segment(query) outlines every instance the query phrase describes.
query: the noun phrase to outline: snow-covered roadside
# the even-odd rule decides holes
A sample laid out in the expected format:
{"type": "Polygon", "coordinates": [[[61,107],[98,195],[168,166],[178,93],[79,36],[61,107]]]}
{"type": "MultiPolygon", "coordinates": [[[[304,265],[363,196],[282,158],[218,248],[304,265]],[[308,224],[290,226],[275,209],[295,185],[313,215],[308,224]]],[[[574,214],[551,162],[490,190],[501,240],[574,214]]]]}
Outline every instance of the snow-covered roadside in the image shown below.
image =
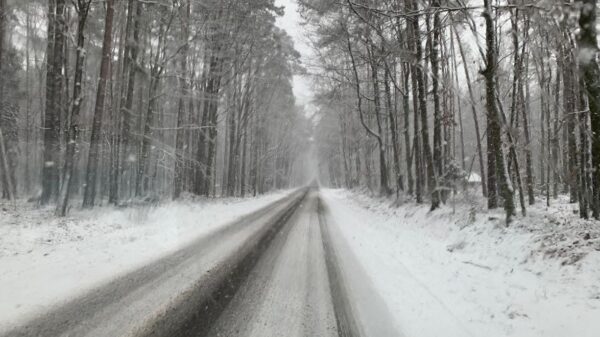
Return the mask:
{"type": "Polygon", "coordinates": [[[397,208],[391,207],[389,201],[342,190],[322,190],[322,195],[332,220],[338,227],[388,306],[398,325],[407,337],[472,336],[562,337],[567,336],[596,337],[600,327],[600,223],[578,220],[572,213],[571,206],[561,202],[548,211],[537,205],[529,210],[530,215],[504,228],[501,213],[489,213],[475,201],[471,206],[459,206],[455,215],[449,207],[430,213],[428,207],[409,204],[397,208]]]}
{"type": "Polygon", "coordinates": [[[288,195],[290,191],[281,191],[256,198],[240,199],[227,199],[173,202],[155,207],[142,207],[118,209],[110,208],[98,208],[90,211],[74,210],[69,217],[63,219],[52,217],[52,208],[37,209],[32,205],[23,202],[18,204],[15,211],[10,204],[0,204],[0,331],[17,322],[113,278],[171,252],[200,237],[224,225],[288,195]]]}

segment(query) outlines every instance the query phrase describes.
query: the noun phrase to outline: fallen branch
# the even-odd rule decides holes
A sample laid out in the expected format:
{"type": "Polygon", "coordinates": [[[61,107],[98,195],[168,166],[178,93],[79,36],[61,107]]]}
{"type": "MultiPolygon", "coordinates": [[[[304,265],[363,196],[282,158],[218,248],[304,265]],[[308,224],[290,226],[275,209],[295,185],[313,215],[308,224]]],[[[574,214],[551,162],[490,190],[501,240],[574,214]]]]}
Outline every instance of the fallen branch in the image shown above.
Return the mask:
{"type": "Polygon", "coordinates": [[[492,268],[487,266],[476,263],[469,261],[463,261],[463,263],[471,265],[484,269],[491,271],[492,269],[492,268]]]}

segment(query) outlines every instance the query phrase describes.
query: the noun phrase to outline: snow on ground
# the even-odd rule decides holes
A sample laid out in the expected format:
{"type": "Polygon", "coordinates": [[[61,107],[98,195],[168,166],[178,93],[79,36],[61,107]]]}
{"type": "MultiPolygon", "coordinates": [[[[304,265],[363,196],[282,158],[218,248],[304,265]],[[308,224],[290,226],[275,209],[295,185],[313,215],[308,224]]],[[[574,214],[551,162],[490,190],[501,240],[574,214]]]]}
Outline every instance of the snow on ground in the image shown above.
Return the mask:
{"type": "Polygon", "coordinates": [[[54,218],[52,208],[38,208],[33,204],[22,201],[16,204],[0,203],[0,331],[47,308],[134,269],[177,249],[192,241],[228,223],[286,196],[290,192],[278,192],[259,197],[246,199],[190,200],[159,205],[124,208],[98,208],[91,210],[74,210],[67,218],[54,218]]]}
{"type": "Polygon", "coordinates": [[[399,327],[407,337],[471,336],[562,337],[567,336],[598,337],[600,329],[600,222],[578,220],[572,205],[561,199],[548,210],[542,201],[530,209],[527,218],[519,217],[508,229],[504,225],[503,215],[499,212],[488,212],[480,200],[461,201],[453,213],[451,204],[430,214],[428,205],[419,206],[412,203],[396,207],[387,199],[373,198],[363,193],[340,190],[323,190],[322,195],[333,221],[356,254],[357,258],[386,302],[399,327]]]}

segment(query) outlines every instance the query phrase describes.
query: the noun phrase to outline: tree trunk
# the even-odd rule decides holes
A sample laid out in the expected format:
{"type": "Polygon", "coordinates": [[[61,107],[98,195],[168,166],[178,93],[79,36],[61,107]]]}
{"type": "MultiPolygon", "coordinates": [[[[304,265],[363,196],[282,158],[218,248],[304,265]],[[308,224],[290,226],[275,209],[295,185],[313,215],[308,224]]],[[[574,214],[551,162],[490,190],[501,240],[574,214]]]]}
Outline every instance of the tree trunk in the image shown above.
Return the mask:
{"type": "Polygon", "coordinates": [[[126,27],[126,33],[127,41],[124,53],[123,70],[123,79],[124,83],[121,89],[120,106],[120,123],[121,127],[118,145],[116,163],[113,163],[113,168],[117,171],[112,173],[113,177],[109,193],[109,203],[113,204],[117,204],[119,199],[120,187],[123,173],[128,171],[133,162],[134,155],[132,152],[131,141],[134,137],[131,131],[133,123],[133,105],[136,75],[138,68],[137,59],[139,48],[139,40],[140,20],[143,4],[135,0],[129,0],[127,9],[128,13],[126,27]]]}
{"type": "Polygon", "coordinates": [[[593,196],[592,205],[593,215],[597,220],[600,216],[600,207],[599,203],[600,197],[600,68],[597,61],[598,49],[596,27],[596,0],[579,0],[581,7],[579,22],[580,32],[578,36],[579,52],[579,57],[581,73],[587,94],[590,115],[591,131],[591,145],[592,167],[593,176],[592,183],[593,196]]]}
{"type": "Polygon", "coordinates": [[[112,54],[112,31],[114,12],[114,0],[106,0],[106,14],[104,35],[99,80],[91,133],[90,146],[83,203],[83,208],[89,208],[93,207],[95,201],[97,181],[99,153],[100,147],[100,137],[102,130],[102,124],[106,92],[106,88],[110,75],[110,62],[112,54]]]}
{"type": "Polygon", "coordinates": [[[400,147],[398,143],[397,128],[396,116],[396,112],[392,104],[391,92],[390,85],[389,81],[392,80],[388,66],[386,64],[384,81],[386,100],[386,107],[388,114],[389,124],[388,122],[391,135],[393,155],[394,169],[396,181],[396,195],[398,198],[399,191],[405,189],[402,185],[402,175],[400,167],[400,147]]]}
{"type": "MultiPolygon", "coordinates": [[[[204,190],[205,184],[207,164],[206,163],[206,149],[208,137],[208,117],[209,113],[208,110],[210,97],[205,97],[201,108],[202,115],[200,118],[200,127],[198,140],[196,157],[197,167],[195,174],[194,191],[195,195],[201,195],[205,194],[204,190]]],[[[204,71],[202,80],[204,92],[208,94],[206,90],[208,87],[208,72],[204,71]]],[[[205,68],[210,67],[205,62],[205,68]]]]}
{"type": "Polygon", "coordinates": [[[578,167],[579,165],[579,198],[579,213],[581,218],[588,219],[589,217],[589,209],[592,208],[592,213],[594,213],[593,194],[592,189],[592,180],[588,173],[591,172],[589,162],[589,142],[587,133],[589,125],[588,120],[588,115],[586,107],[586,101],[584,91],[580,89],[586,87],[582,77],[579,81],[580,91],[579,89],[578,109],[580,112],[578,117],[580,146],[578,167]]]}
{"type": "MultiPolygon", "coordinates": [[[[576,88],[577,82],[573,72],[575,69],[575,57],[568,46],[563,49],[563,79],[564,93],[563,97],[564,105],[564,111],[566,122],[567,142],[566,140],[567,161],[566,166],[567,170],[565,174],[567,186],[570,193],[570,202],[574,203],[577,202],[578,193],[577,189],[578,179],[577,165],[576,128],[576,108],[577,97],[576,88]]],[[[585,70],[583,75],[585,77],[585,70]]],[[[588,84],[586,80],[586,85],[588,84]]]]}
{"type": "Polygon", "coordinates": [[[413,31],[415,35],[416,47],[416,56],[419,63],[415,68],[417,81],[418,98],[419,102],[420,122],[421,145],[424,158],[423,164],[426,173],[428,190],[429,194],[431,195],[432,209],[438,208],[440,200],[437,193],[433,193],[436,187],[435,184],[435,175],[430,144],[429,142],[428,119],[426,95],[425,76],[420,65],[423,56],[419,33],[418,34],[419,27],[418,20],[416,17],[413,22],[414,27],[413,31]]]}
{"type": "Polygon", "coordinates": [[[248,136],[246,123],[244,124],[241,136],[243,137],[242,148],[242,153],[240,173],[240,195],[243,199],[246,195],[246,176],[247,146],[248,136]]]}
{"type": "Polygon", "coordinates": [[[65,0],[48,0],[49,7],[48,16],[48,43],[46,57],[47,61],[46,76],[46,101],[43,128],[44,128],[43,143],[42,194],[39,202],[44,205],[49,203],[51,199],[56,199],[58,195],[59,181],[60,143],[60,108],[58,100],[60,93],[60,85],[63,81],[63,76],[62,67],[64,56],[64,46],[66,38],[64,33],[66,29],[65,16],[65,0]]]}
{"type": "Polygon", "coordinates": [[[150,174],[151,157],[154,131],[155,117],[160,99],[159,90],[162,75],[165,68],[165,62],[167,43],[169,24],[161,20],[158,35],[157,46],[150,70],[150,82],[148,94],[149,99],[145,118],[141,125],[143,130],[141,139],[138,168],[136,176],[135,191],[136,198],[146,193],[149,187],[151,178],[154,183],[156,178],[157,170],[154,171],[154,175],[150,174]]]}
{"type": "MultiPolygon", "coordinates": [[[[532,158],[530,144],[531,142],[529,122],[529,110],[525,106],[522,110],[523,126],[523,130],[525,141],[525,145],[526,169],[526,182],[528,198],[529,205],[535,204],[534,187],[534,182],[532,158]]],[[[523,85],[527,85],[527,83],[523,85]]]]}
{"type": "Polygon", "coordinates": [[[408,194],[411,195],[414,193],[414,180],[412,172],[412,166],[414,155],[411,147],[410,136],[410,116],[409,93],[410,69],[407,64],[402,64],[403,78],[403,86],[404,92],[402,93],[403,97],[402,100],[404,121],[403,130],[405,146],[406,169],[408,190],[408,194]]]}
{"type": "MultiPolygon", "coordinates": [[[[14,106],[12,96],[9,92],[14,89],[8,87],[9,83],[0,82],[0,156],[0,175],[3,189],[2,196],[11,200],[15,199],[17,192],[17,187],[16,174],[18,138],[17,123],[17,108],[14,106]]],[[[9,71],[12,69],[5,69],[9,56],[4,50],[10,48],[6,44],[6,28],[8,17],[8,9],[6,5],[6,0],[0,0],[0,76],[3,76],[5,70],[9,71]]]]}
{"type": "MultiPolygon", "coordinates": [[[[433,38],[431,42],[430,59],[432,70],[432,80],[434,108],[433,151],[434,186],[431,209],[432,211],[440,207],[441,188],[439,179],[443,176],[442,145],[442,116],[440,104],[440,92],[439,83],[440,75],[438,58],[439,50],[440,35],[441,25],[438,11],[436,9],[433,19],[434,23],[433,28],[433,38]]],[[[432,0],[432,8],[439,8],[439,0],[432,0]]]]}
{"type": "Polygon", "coordinates": [[[136,184],[135,193],[136,197],[140,197],[145,193],[148,188],[149,178],[149,171],[151,148],[154,133],[153,129],[157,103],[157,96],[160,79],[160,71],[156,68],[159,66],[155,64],[152,68],[149,92],[149,98],[148,107],[145,120],[144,119],[138,170],[136,177],[136,184]]]}
{"type": "Polygon", "coordinates": [[[8,200],[15,200],[14,188],[12,184],[12,179],[10,179],[10,167],[8,163],[8,159],[4,136],[1,127],[0,130],[0,162],[3,173],[3,181],[2,183],[6,185],[7,195],[8,200]]]}
{"type": "Polygon", "coordinates": [[[553,164],[549,165],[552,171],[553,180],[552,193],[554,199],[558,198],[558,187],[560,179],[559,171],[560,163],[560,159],[559,152],[560,154],[559,133],[559,115],[560,107],[559,107],[561,87],[561,71],[562,63],[559,59],[557,62],[556,81],[554,95],[555,93],[555,98],[554,113],[552,130],[552,142],[550,143],[552,148],[552,163],[553,164]]]}
{"type": "Polygon", "coordinates": [[[482,72],[485,78],[486,88],[486,102],[488,125],[488,185],[490,188],[488,202],[490,208],[495,208],[495,193],[491,192],[492,187],[497,185],[500,193],[504,200],[504,207],[506,214],[506,223],[509,224],[515,214],[515,210],[512,186],[510,185],[509,174],[506,165],[501,143],[501,131],[499,113],[496,100],[496,82],[495,84],[497,62],[496,45],[494,22],[492,18],[492,8],[490,0],[484,0],[484,9],[483,16],[485,20],[486,30],[486,67],[482,72]]]}
{"type": "Polygon", "coordinates": [[[181,51],[180,74],[180,95],[178,105],[175,156],[175,163],[173,189],[173,199],[176,199],[180,197],[183,186],[183,177],[185,172],[184,139],[184,128],[186,109],[185,104],[188,91],[187,68],[187,62],[189,46],[188,40],[189,38],[189,31],[191,7],[191,2],[188,0],[185,5],[185,13],[182,19],[182,38],[183,46],[181,51]]]}
{"type": "Polygon", "coordinates": [[[388,184],[387,171],[387,165],[385,153],[385,146],[383,140],[383,131],[381,119],[381,99],[379,85],[378,67],[375,59],[374,50],[371,50],[370,56],[371,74],[373,87],[374,103],[374,110],[377,128],[377,136],[375,137],[377,140],[379,151],[379,157],[380,193],[383,195],[390,195],[390,189],[388,184]]]}
{"type": "Polygon", "coordinates": [[[223,61],[217,57],[213,56],[209,78],[209,83],[207,87],[208,100],[207,111],[207,120],[208,136],[206,141],[207,149],[207,153],[205,163],[205,175],[203,192],[205,196],[209,196],[211,192],[211,187],[216,178],[214,172],[214,166],[216,155],[217,125],[218,100],[221,84],[221,77],[220,75],[223,61]]]}
{"type": "Polygon", "coordinates": [[[66,216],[70,195],[72,191],[74,179],[73,178],[75,166],[79,128],[79,117],[83,100],[83,74],[85,62],[85,38],[84,33],[86,22],[91,0],[78,0],[77,4],[78,18],[76,53],[76,62],[74,72],[74,79],[73,100],[70,117],[70,122],[68,132],[68,139],[65,157],[64,173],[64,177],[60,191],[56,212],[56,216],[66,216]]]}
{"type": "Polygon", "coordinates": [[[425,174],[423,168],[424,163],[423,162],[421,147],[420,131],[419,112],[420,111],[419,106],[420,103],[418,97],[418,83],[416,66],[411,66],[412,95],[413,97],[413,121],[414,137],[413,141],[414,147],[413,152],[413,156],[415,164],[415,174],[416,178],[415,187],[415,192],[416,202],[420,204],[423,202],[423,187],[425,184],[425,174]]]}

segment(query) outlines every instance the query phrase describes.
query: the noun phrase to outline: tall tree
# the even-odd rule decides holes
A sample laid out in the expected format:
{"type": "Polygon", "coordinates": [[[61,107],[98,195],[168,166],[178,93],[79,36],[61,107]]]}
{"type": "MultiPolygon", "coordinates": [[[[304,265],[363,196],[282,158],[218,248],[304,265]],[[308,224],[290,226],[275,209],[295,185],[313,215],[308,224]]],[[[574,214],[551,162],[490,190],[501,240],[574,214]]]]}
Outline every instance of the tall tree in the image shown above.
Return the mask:
{"type": "Polygon", "coordinates": [[[430,58],[432,74],[432,86],[434,106],[433,150],[434,180],[433,184],[435,184],[432,196],[432,203],[431,210],[435,210],[440,206],[441,194],[441,188],[439,179],[443,176],[442,143],[442,115],[440,101],[440,93],[439,82],[440,78],[439,55],[439,49],[441,34],[441,24],[438,9],[440,6],[439,0],[432,0],[431,5],[435,12],[433,16],[433,37],[431,43],[430,58]]]}
{"type": "MultiPolygon", "coordinates": [[[[412,20],[412,36],[414,41],[416,64],[414,69],[416,80],[416,87],[418,94],[418,104],[420,116],[420,125],[421,147],[423,159],[421,161],[421,167],[426,172],[428,191],[431,197],[432,210],[438,208],[440,202],[438,194],[434,193],[435,187],[435,173],[430,145],[428,116],[426,99],[426,80],[422,65],[423,51],[419,23],[419,16],[415,16],[412,20]]],[[[418,4],[416,0],[412,0],[410,10],[418,10],[418,4]]]]}
{"type": "Polygon", "coordinates": [[[43,140],[44,146],[43,151],[42,184],[41,204],[47,204],[51,199],[55,199],[58,195],[59,185],[60,181],[59,177],[60,147],[60,108],[59,103],[60,83],[63,83],[63,63],[66,38],[65,33],[66,29],[65,14],[66,9],[65,4],[65,0],[48,0],[48,25],[47,29],[48,35],[48,42],[46,56],[46,100],[43,129],[44,131],[43,140]]]}
{"type": "Polygon", "coordinates": [[[155,122],[160,99],[159,88],[161,84],[162,77],[166,69],[168,61],[170,57],[167,47],[167,40],[174,19],[175,13],[164,6],[160,6],[158,12],[159,16],[158,21],[158,32],[156,48],[153,50],[152,61],[149,71],[148,102],[146,114],[141,126],[142,132],[141,136],[139,153],[138,164],[135,180],[135,195],[140,198],[148,189],[150,180],[151,156],[155,133],[155,122]]]}
{"type": "Polygon", "coordinates": [[[56,209],[56,215],[61,216],[65,216],[67,212],[70,196],[74,187],[74,179],[76,160],[77,144],[79,136],[79,119],[83,102],[83,78],[85,58],[85,29],[90,7],[91,0],[77,0],[76,7],[76,11],[78,15],[76,39],[76,52],[73,89],[73,100],[69,120],[70,120],[67,138],[63,178],[60,190],[58,203],[56,209]]]}
{"type": "Polygon", "coordinates": [[[179,76],[180,94],[178,105],[175,156],[175,166],[173,188],[173,199],[179,198],[183,187],[183,178],[185,165],[184,158],[184,125],[185,121],[188,86],[187,62],[189,47],[189,35],[190,23],[191,1],[187,0],[182,3],[181,34],[182,45],[180,59],[180,72],[179,76]]]}
{"type": "Polygon", "coordinates": [[[512,218],[515,214],[515,209],[513,197],[513,191],[502,148],[501,129],[501,120],[497,105],[497,99],[496,78],[497,64],[496,37],[491,0],[484,0],[484,10],[483,15],[485,22],[486,31],[485,35],[486,39],[486,53],[485,68],[482,72],[485,79],[486,89],[486,105],[488,125],[487,151],[488,159],[488,204],[490,208],[496,207],[496,190],[504,200],[504,207],[506,214],[506,220],[507,224],[511,222],[512,218]]]}
{"type": "MultiPolygon", "coordinates": [[[[128,0],[126,31],[126,43],[122,70],[123,76],[123,81],[120,100],[120,121],[121,128],[118,140],[118,144],[117,155],[112,166],[113,172],[109,195],[109,202],[113,204],[117,203],[119,199],[119,193],[123,172],[129,172],[133,163],[134,154],[132,143],[134,136],[132,130],[134,119],[134,113],[133,108],[137,74],[141,68],[138,63],[138,57],[140,46],[140,29],[143,6],[143,4],[137,0],[128,0]]],[[[132,185],[128,178],[128,186],[132,185]]]]}
{"type": "Polygon", "coordinates": [[[587,95],[590,115],[591,127],[591,148],[593,180],[593,200],[591,200],[594,218],[600,218],[599,210],[600,198],[600,68],[598,64],[598,47],[596,27],[596,0],[579,0],[580,8],[578,44],[579,44],[578,57],[580,63],[581,75],[585,84],[585,88],[587,95]]]}
{"type": "Polygon", "coordinates": [[[100,136],[102,128],[102,123],[105,106],[106,87],[110,76],[109,70],[112,51],[112,31],[114,12],[114,0],[106,0],[106,12],[104,34],[102,49],[102,58],[100,68],[99,80],[93,118],[87,169],[86,180],[83,203],[83,207],[92,207],[95,201],[98,170],[98,163],[100,152],[100,136]]]}
{"type": "Polygon", "coordinates": [[[11,103],[7,94],[12,81],[9,75],[10,68],[16,65],[9,61],[10,56],[6,49],[8,49],[6,45],[7,35],[6,30],[8,18],[8,8],[6,4],[6,0],[0,0],[0,78],[2,78],[0,85],[0,181],[2,184],[2,196],[9,199],[14,199],[16,194],[15,163],[15,157],[11,156],[7,148],[14,152],[16,149],[16,117],[11,103]],[[10,148],[6,145],[9,144],[10,148]]]}

